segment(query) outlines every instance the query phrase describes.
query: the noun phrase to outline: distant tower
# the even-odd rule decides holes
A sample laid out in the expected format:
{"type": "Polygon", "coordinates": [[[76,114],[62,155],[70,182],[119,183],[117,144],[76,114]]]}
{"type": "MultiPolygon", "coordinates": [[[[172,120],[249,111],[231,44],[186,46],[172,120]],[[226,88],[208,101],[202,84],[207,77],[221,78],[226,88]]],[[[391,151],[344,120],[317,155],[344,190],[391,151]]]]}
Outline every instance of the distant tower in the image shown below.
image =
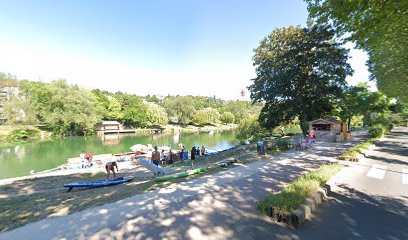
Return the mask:
{"type": "Polygon", "coordinates": [[[241,97],[244,97],[245,96],[245,92],[243,88],[241,91],[241,97]]]}

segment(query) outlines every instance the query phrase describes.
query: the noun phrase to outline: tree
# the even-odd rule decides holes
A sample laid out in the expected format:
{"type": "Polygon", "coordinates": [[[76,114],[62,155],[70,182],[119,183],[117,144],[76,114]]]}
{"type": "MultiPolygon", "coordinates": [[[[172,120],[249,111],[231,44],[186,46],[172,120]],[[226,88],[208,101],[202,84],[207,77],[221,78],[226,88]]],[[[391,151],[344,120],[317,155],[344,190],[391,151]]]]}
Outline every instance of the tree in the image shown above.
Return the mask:
{"type": "Polygon", "coordinates": [[[173,97],[167,98],[164,104],[169,117],[176,117],[178,118],[178,122],[183,124],[187,124],[191,123],[192,119],[192,117],[196,111],[194,107],[194,102],[191,97],[187,96],[175,96],[177,97],[173,97]]]}
{"type": "Polygon", "coordinates": [[[258,120],[258,116],[253,116],[242,120],[239,125],[238,130],[237,138],[243,143],[244,143],[248,140],[257,140],[261,137],[264,130],[260,125],[258,120]]]}
{"type": "Polygon", "coordinates": [[[8,100],[5,102],[4,107],[4,114],[6,117],[9,124],[33,124],[37,123],[37,122],[33,108],[29,101],[23,96],[19,95],[17,96],[13,96],[8,100]]]}
{"type": "Polygon", "coordinates": [[[251,116],[249,113],[251,103],[247,101],[241,101],[237,100],[235,101],[230,101],[223,107],[224,112],[230,112],[234,115],[235,121],[236,123],[240,123],[242,120],[247,118],[251,116]]]}
{"type": "Polygon", "coordinates": [[[145,104],[143,102],[142,98],[137,96],[124,94],[120,93],[122,94],[116,94],[116,96],[121,104],[122,108],[123,119],[124,123],[134,125],[140,127],[144,127],[146,126],[147,118],[146,114],[147,108],[145,104]]]}
{"type": "Polygon", "coordinates": [[[147,103],[146,106],[147,106],[146,117],[146,126],[149,127],[156,125],[164,125],[168,123],[168,119],[167,114],[164,108],[154,103],[147,103]]]}
{"type": "Polygon", "coordinates": [[[268,36],[262,40],[259,47],[255,49],[255,54],[253,59],[257,75],[249,89],[251,93],[251,99],[255,102],[263,101],[265,105],[262,109],[259,119],[262,126],[270,129],[289,122],[298,117],[303,133],[306,134],[308,129],[308,121],[325,116],[331,112],[339,98],[341,98],[346,84],[345,77],[353,72],[347,61],[348,57],[346,49],[342,48],[340,44],[334,41],[334,31],[322,26],[312,26],[308,28],[294,27],[292,26],[288,28],[276,29],[268,36]]]}
{"type": "Polygon", "coordinates": [[[362,0],[304,0],[308,3],[309,16],[319,23],[329,23],[333,25],[339,34],[344,34],[348,40],[355,42],[358,48],[365,49],[369,56],[368,66],[371,73],[371,79],[376,79],[379,90],[392,97],[399,97],[408,102],[408,60],[406,54],[408,51],[408,37],[406,36],[408,27],[408,1],[404,0],[395,0],[391,1],[381,0],[372,1],[362,0]]]}
{"type": "Polygon", "coordinates": [[[350,129],[351,119],[359,115],[364,115],[363,124],[365,127],[368,123],[370,118],[370,113],[383,113],[388,110],[389,104],[389,98],[380,92],[371,92],[367,83],[361,83],[356,86],[349,87],[345,93],[344,99],[339,103],[340,113],[339,111],[339,116],[342,120],[347,122],[350,129]]]}
{"type": "Polygon", "coordinates": [[[230,112],[224,112],[220,117],[221,122],[228,124],[226,123],[233,123],[235,122],[235,118],[233,114],[230,112]]]}
{"type": "MultiPolygon", "coordinates": [[[[96,108],[99,114],[100,115],[101,115],[103,119],[110,119],[110,115],[109,117],[110,111],[108,110],[110,103],[110,101],[107,95],[106,95],[98,89],[95,89],[91,91],[95,99],[96,107],[96,108]]],[[[113,119],[116,120],[118,119],[113,119]]]]}
{"type": "Polygon", "coordinates": [[[219,121],[220,116],[219,112],[215,109],[211,108],[206,108],[198,111],[197,111],[193,117],[193,120],[195,124],[201,126],[206,125],[217,124],[219,121]]]}
{"type": "Polygon", "coordinates": [[[115,120],[120,121],[123,119],[122,106],[120,102],[114,97],[110,97],[110,100],[108,97],[108,106],[107,108],[106,115],[105,115],[107,120],[115,120]]]}

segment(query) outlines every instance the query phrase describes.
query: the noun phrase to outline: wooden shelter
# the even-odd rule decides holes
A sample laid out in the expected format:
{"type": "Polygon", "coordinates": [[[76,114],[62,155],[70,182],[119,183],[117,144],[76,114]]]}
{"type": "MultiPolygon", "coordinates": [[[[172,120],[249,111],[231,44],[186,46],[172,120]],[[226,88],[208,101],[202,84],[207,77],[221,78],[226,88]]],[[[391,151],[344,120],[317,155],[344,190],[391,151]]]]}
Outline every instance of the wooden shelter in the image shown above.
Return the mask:
{"type": "Polygon", "coordinates": [[[316,138],[321,139],[333,140],[338,141],[342,141],[345,139],[350,139],[351,137],[350,133],[349,133],[347,128],[347,124],[338,120],[334,119],[318,119],[311,121],[309,124],[309,132],[310,132],[312,136],[314,131],[316,138]]]}

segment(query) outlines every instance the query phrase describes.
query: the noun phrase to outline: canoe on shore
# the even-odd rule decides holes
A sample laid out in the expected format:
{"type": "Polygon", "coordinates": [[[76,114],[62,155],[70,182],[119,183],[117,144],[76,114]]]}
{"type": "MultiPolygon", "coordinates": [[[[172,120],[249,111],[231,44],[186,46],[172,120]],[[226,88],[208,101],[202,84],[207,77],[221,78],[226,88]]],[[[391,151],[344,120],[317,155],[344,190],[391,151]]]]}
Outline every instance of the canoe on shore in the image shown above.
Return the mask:
{"type": "Polygon", "coordinates": [[[131,178],[117,178],[119,179],[109,180],[92,181],[86,182],[72,183],[68,184],[64,184],[64,187],[69,188],[68,191],[70,191],[74,188],[85,187],[99,187],[110,186],[120,184],[131,181],[133,179],[131,178]]]}
{"type": "Polygon", "coordinates": [[[200,168],[192,170],[188,170],[184,172],[175,173],[173,174],[160,177],[155,178],[155,181],[159,182],[161,181],[165,181],[169,180],[174,179],[185,177],[203,172],[208,169],[206,168],[208,167],[202,167],[204,168],[200,168]]]}

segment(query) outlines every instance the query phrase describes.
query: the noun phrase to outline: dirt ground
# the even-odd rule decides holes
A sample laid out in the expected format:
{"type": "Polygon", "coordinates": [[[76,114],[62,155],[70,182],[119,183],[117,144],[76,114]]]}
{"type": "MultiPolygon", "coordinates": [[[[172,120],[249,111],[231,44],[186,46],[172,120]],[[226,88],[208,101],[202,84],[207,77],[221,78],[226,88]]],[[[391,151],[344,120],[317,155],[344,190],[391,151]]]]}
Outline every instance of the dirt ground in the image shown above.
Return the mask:
{"type": "MultiPolygon", "coordinates": [[[[253,153],[253,148],[241,147],[240,148],[207,157],[201,157],[195,161],[195,167],[206,166],[210,168],[207,171],[201,174],[191,176],[166,182],[155,182],[153,178],[153,174],[145,170],[127,170],[121,171],[116,175],[119,177],[132,177],[133,181],[123,184],[108,187],[75,189],[71,192],[67,192],[63,185],[67,183],[102,180],[106,177],[104,172],[75,174],[62,176],[53,176],[17,181],[11,184],[0,186],[0,231],[6,231],[23,225],[32,222],[51,217],[67,215],[90,207],[103,205],[107,203],[111,203],[135,195],[180,182],[188,181],[192,178],[200,176],[204,174],[210,174],[228,169],[219,167],[215,163],[223,160],[234,158],[239,162],[231,167],[241,164],[245,164],[250,162],[246,156],[253,153]]],[[[182,163],[178,162],[164,169],[168,174],[191,169],[191,163],[189,160],[182,163]]],[[[250,161],[260,160],[260,157],[252,157],[250,161]]]]}

